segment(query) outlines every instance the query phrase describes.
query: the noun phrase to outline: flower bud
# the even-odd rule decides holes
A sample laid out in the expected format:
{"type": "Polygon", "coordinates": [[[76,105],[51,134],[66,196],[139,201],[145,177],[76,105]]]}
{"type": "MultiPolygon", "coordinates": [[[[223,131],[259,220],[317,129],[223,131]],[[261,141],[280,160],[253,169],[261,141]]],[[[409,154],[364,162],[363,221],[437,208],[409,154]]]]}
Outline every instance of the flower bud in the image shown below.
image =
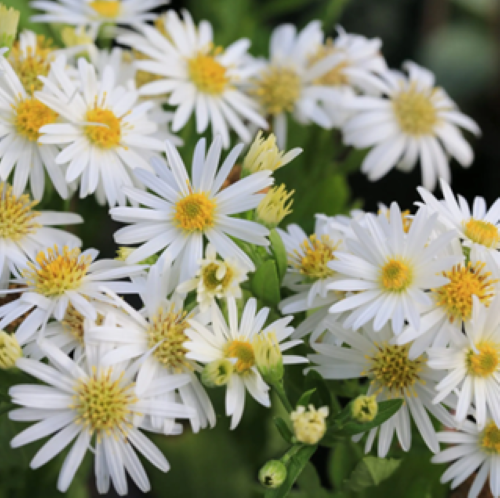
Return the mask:
{"type": "Polygon", "coordinates": [[[203,370],[201,375],[201,379],[204,385],[208,387],[217,387],[225,385],[229,382],[233,372],[233,366],[231,362],[226,359],[222,359],[213,361],[205,366],[203,370]]]}
{"type": "Polygon", "coordinates": [[[273,489],[277,488],[281,486],[285,480],[287,476],[287,470],[285,465],[281,461],[277,460],[269,460],[260,470],[258,476],[259,480],[264,487],[268,488],[273,489]]]}
{"type": "Polygon", "coordinates": [[[17,360],[18,359],[23,356],[21,348],[15,336],[9,334],[4,331],[0,331],[0,369],[6,370],[14,367],[17,360]]]}
{"type": "Polygon", "coordinates": [[[351,412],[353,419],[357,421],[362,423],[371,422],[376,416],[378,412],[378,404],[376,400],[376,396],[369,396],[361,395],[351,402],[351,412]]]}
{"type": "Polygon", "coordinates": [[[255,337],[252,344],[254,351],[256,365],[265,382],[272,384],[280,382],[283,377],[284,370],[282,356],[278,341],[274,332],[271,332],[267,334],[260,334],[255,337]]]}
{"type": "Polygon", "coordinates": [[[291,413],[290,416],[293,426],[295,438],[300,442],[312,445],[318,443],[324,435],[326,431],[326,423],[325,421],[329,414],[329,408],[325,406],[317,410],[313,405],[309,405],[308,410],[303,406],[298,406],[296,410],[291,413]]]}
{"type": "Polygon", "coordinates": [[[12,8],[8,8],[1,4],[0,5],[0,48],[6,47],[10,49],[15,39],[17,32],[20,15],[19,11],[12,8]]]}
{"type": "Polygon", "coordinates": [[[287,192],[283,184],[278,187],[270,189],[256,208],[257,221],[270,229],[276,228],[285,217],[292,212],[291,207],[293,203],[293,199],[290,199],[294,192],[294,190],[287,192]]]}

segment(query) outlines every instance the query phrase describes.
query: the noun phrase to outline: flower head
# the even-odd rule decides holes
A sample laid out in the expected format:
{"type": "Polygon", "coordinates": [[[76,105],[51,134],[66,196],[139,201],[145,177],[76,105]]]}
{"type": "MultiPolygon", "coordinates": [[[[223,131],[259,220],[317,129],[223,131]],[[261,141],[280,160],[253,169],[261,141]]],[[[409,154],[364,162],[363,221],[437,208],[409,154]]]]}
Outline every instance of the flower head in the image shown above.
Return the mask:
{"type": "Polygon", "coordinates": [[[329,414],[329,408],[325,406],[317,409],[311,404],[307,408],[303,406],[298,406],[296,410],[290,413],[290,417],[293,424],[293,427],[295,438],[300,442],[311,445],[316,444],[322,439],[326,431],[326,419],[329,414]]]}

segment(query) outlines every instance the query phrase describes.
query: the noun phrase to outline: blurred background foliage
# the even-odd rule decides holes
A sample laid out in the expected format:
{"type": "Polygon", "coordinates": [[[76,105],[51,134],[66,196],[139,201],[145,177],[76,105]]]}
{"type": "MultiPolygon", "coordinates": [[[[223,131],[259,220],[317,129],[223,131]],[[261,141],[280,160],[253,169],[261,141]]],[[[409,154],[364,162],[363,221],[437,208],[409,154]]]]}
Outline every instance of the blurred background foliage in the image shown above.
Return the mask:
{"type": "MultiPolygon", "coordinates": [[[[496,0],[326,0],[213,0],[207,3],[196,0],[172,0],[171,8],[188,8],[196,20],[207,19],[213,22],[216,42],[224,46],[242,36],[252,39],[252,54],[267,55],[270,32],[279,23],[292,22],[300,28],[313,19],[322,19],[326,34],[334,36],[335,24],[341,24],[347,31],[383,39],[383,52],[390,66],[397,69],[405,59],[412,59],[436,72],[438,84],[444,87],[465,113],[471,115],[482,128],[483,136],[475,141],[476,161],[469,171],[452,164],[453,188],[470,200],[476,195],[483,195],[489,204],[499,196],[500,167],[500,2],[496,0]]],[[[256,479],[258,469],[267,459],[279,457],[287,447],[273,426],[272,417],[277,415],[279,403],[273,403],[273,410],[266,410],[248,398],[242,423],[230,433],[227,418],[220,417],[216,428],[193,436],[188,429],[182,437],[154,438],[171,462],[172,470],[165,475],[149,467],[153,497],[184,498],[247,498],[263,496],[256,479]]],[[[345,214],[354,206],[374,211],[378,202],[398,201],[403,209],[410,208],[418,198],[416,188],[420,181],[419,167],[409,175],[393,171],[378,183],[369,183],[357,169],[363,152],[350,153],[342,147],[340,134],[313,127],[291,125],[288,142],[289,148],[301,146],[305,153],[277,174],[277,181],[296,191],[294,212],[285,222],[296,222],[308,230],[312,230],[314,213],[345,214]]],[[[412,451],[407,455],[395,446],[389,456],[403,460],[396,472],[378,487],[355,493],[337,491],[350,475],[362,455],[362,447],[348,442],[339,445],[332,451],[320,449],[302,475],[292,495],[298,498],[335,498],[403,496],[407,498],[437,498],[451,496],[447,488],[438,483],[444,467],[430,464],[430,453],[415,433],[412,451]]],[[[8,441],[22,428],[2,415],[0,426],[0,498],[58,496],[55,486],[63,455],[55,462],[35,471],[28,470],[29,462],[39,446],[33,444],[23,449],[11,450],[8,441]]],[[[111,234],[118,228],[110,219],[105,208],[98,208],[92,198],[67,202],[48,192],[40,208],[67,209],[80,212],[87,222],[77,230],[85,245],[99,248],[103,256],[113,257],[115,249],[111,234]]],[[[71,498],[89,498],[97,495],[91,470],[91,460],[88,456],[68,493],[71,498]]],[[[27,0],[2,0],[6,4],[22,10],[21,25],[57,39],[57,31],[48,26],[30,24],[27,0]]],[[[341,404],[364,388],[354,382],[329,383],[341,404]]],[[[195,136],[191,125],[181,132],[187,144],[181,152],[186,160],[190,159],[195,136]]],[[[217,412],[223,413],[223,391],[213,391],[217,412]]],[[[297,367],[291,376],[297,392],[303,379],[297,367]]],[[[129,497],[141,495],[131,486],[129,497]]],[[[10,379],[4,375],[0,382],[8,385],[10,379]]]]}

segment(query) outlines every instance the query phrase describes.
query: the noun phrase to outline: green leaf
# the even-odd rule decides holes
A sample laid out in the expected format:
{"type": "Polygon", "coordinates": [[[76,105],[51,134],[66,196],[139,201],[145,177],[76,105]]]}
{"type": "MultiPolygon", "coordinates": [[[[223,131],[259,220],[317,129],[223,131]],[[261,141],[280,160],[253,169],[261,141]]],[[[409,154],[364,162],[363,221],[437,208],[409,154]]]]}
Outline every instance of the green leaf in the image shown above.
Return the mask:
{"type": "Polygon", "coordinates": [[[271,250],[275,260],[278,272],[280,283],[283,279],[286,273],[287,268],[288,264],[288,260],[286,250],[283,242],[278,232],[275,229],[271,230],[269,238],[271,246],[271,250]]]}
{"type": "Polygon", "coordinates": [[[293,433],[287,423],[280,417],[275,417],[273,420],[280,434],[287,443],[292,444],[293,444],[292,437],[293,439],[293,433]]]}
{"type": "Polygon", "coordinates": [[[297,406],[302,406],[306,407],[309,405],[311,397],[316,391],[316,387],[312,389],[307,391],[303,393],[297,402],[297,406]]]}
{"type": "Polygon", "coordinates": [[[286,464],[287,468],[287,477],[284,483],[277,489],[267,491],[265,494],[265,498],[285,498],[288,494],[297,479],[310,459],[317,449],[317,445],[304,445],[298,449],[298,451],[290,458],[286,464]]]}
{"type": "Polygon", "coordinates": [[[332,451],[328,467],[330,480],[336,490],[340,490],[343,486],[346,479],[351,475],[359,461],[363,458],[363,453],[360,447],[352,442],[348,440],[341,443],[337,443],[332,451]]]}
{"type": "Polygon", "coordinates": [[[266,260],[256,271],[251,280],[251,288],[255,296],[263,301],[267,306],[276,306],[280,301],[280,284],[277,270],[275,262],[272,260],[266,260]]]}
{"type": "Polygon", "coordinates": [[[390,477],[399,467],[402,460],[377,458],[373,456],[367,456],[362,459],[351,474],[349,480],[345,485],[346,488],[355,492],[359,492],[365,489],[373,486],[377,486],[383,481],[390,477]]]}
{"type": "Polygon", "coordinates": [[[315,389],[315,391],[311,397],[311,403],[316,407],[328,406],[333,413],[334,407],[332,403],[332,398],[329,390],[325,381],[322,377],[318,372],[314,370],[310,370],[307,374],[305,379],[304,388],[307,389],[315,389]]]}

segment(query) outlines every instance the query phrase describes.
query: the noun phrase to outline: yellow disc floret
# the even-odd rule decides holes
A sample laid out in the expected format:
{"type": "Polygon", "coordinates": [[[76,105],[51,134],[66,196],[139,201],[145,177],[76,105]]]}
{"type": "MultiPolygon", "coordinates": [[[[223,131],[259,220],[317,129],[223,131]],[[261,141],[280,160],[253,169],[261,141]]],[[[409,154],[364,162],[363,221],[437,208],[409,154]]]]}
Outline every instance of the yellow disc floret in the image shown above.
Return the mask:
{"type": "Polygon", "coordinates": [[[39,129],[45,125],[55,123],[58,117],[58,114],[39,101],[33,98],[29,98],[19,102],[17,106],[13,106],[15,112],[14,125],[18,134],[33,142],[37,142],[40,136],[39,129]]]}
{"type": "Polygon", "coordinates": [[[12,187],[0,182],[0,190],[1,194],[0,201],[0,238],[17,241],[29,234],[35,233],[41,226],[36,220],[40,213],[32,210],[34,206],[38,204],[38,201],[31,201],[28,194],[24,194],[18,197],[12,194],[12,187]]]}
{"type": "Polygon", "coordinates": [[[465,321],[469,319],[472,314],[473,296],[475,295],[484,306],[488,307],[495,293],[495,284],[499,281],[491,277],[491,273],[485,270],[486,263],[480,262],[473,263],[469,261],[465,266],[461,264],[456,265],[449,271],[443,272],[443,276],[449,279],[449,283],[439,288],[433,290],[438,306],[444,306],[448,315],[451,323],[456,319],[465,321]]]}
{"type": "Polygon", "coordinates": [[[94,366],[91,378],[81,379],[76,385],[71,408],[76,411],[78,415],[77,422],[86,426],[91,433],[97,432],[97,437],[102,436],[101,431],[106,435],[110,435],[118,431],[125,434],[131,425],[132,412],[130,407],[138,401],[134,394],[133,384],[122,385],[122,376],[114,380],[111,377],[111,369],[106,369],[99,372],[94,366]]]}
{"type": "Polygon", "coordinates": [[[101,16],[107,18],[111,19],[115,19],[120,13],[121,6],[120,1],[116,0],[98,0],[89,2],[89,6],[96,12],[101,16]]]}
{"type": "Polygon", "coordinates": [[[401,292],[407,289],[412,281],[412,271],[408,263],[402,260],[390,258],[382,268],[380,274],[380,282],[383,289],[392,292],[401,292]]]}
{"type": "Polygon", "coordinates": [[[90,255],[82,256],[79,248],[69,249],[66,245],[60,250],[55,244],[54,248],[48,248],[47,251],[40,251],[36,258],[37,265],[30,262],[28,264],[30,268],[21,272],[28,286],[34,287],[34,291],[47,297],[57,297],[63,295],[66,291],[78,289],[82,284],[92,260],[90,255]]]}
{"type": "Polygon", "coordinates": [[[392,103],[395,116],[402,131],[407,134],[413,136],[419,136],[432,134],[435,127],[438,122],[438,117],[436,109],[431,99],[432,95],[429,95],[418,90],[415,85],[411,85],[409,89],[402,91],[392,98],[392,103]]]}
{"type": "Polygon", "coordinates": [[[218,95],[224,92],[229,82],[229,78],[227,74],[227,69],[214,57],[217,55],[218,49],[209,53],[199,53],[194,57],[187,61],[189,76],[200,92],[207,93],[211,95],[218,95]]]}
{"type": "Polygon", "coordinates": [[[248,372],[255,363],[255,355],[253,347],[251,343],[244,339],[242,340],[234,340],[226,345],[225,354],[226,358],[236,358],[237,360],[234,366],[235,372],[242,374],[248,372]]]}
{"type": "Polygon", "coordinates": [[[190,193],[181,199],[176,203],[174,219],[176,220],[178,227],[187,232],[201,231],[214,226],[214,217],[216,205],[215,201],[209,198],[206,192],[194,192],[189,188],[190,193]]]}
{"type": "Polygon", "coordinates": [[[490,421],[486,426],[481,435],[480,444],[481,448],[488,454],[500,454],[500,430],[497,426],[494,421],[490,421]]]}
{"type": "Polygon", "coordinates": [[[233,278],[234,273],[230,266],[221,262],[213,262],[201,268],[201,276],[204,287],[208,290],[213,292],[217,291],[222,292],[229,286],[233,278]]]}
{"type": "Polygon", "coordinates": [[[491,248],[497,247],[500,241],[500,235],[497,226],[487,221],[471,218],[470,220],[464,223],[464,234],[474,242],[485,246],[491,248]]]}
{"type": "Polygon", "coordinates": [[[121,136],[121,120],[110,110],[97,107],[87,111],[86,120],[89,123],[96,123],[85,126],[85,133],[89,140],[97,146],[104,149],[108,149],[116,147],[120,144],[121,136]]]}
{"type": "Polygon", "coordinates": [[[334,275],[335,272],[326,265],[335,258],[334,253],[339,244],[332,241],[328,235],[323,235],[319,238],[314,233],[301,244],[301,251],[296,250],[290,257],[292,260],[292,265],[299,270],[301,274],[305,276],[307,280],[314,281],[320,279],[324,279],[334,275]]]}
{"type": "Polygon", "coordinates": [[[490,376],[497,371],[500,362],[499,354],[500,356],[500,344],[497,344],[488,342],[484,342],[476,345],[477,352],[471,349],[467,355],[466,362],[469,374],[478,377],[486,377],[490,376]]]}
{"type": "Polygon", "coordinates": [[[160,308],[152,318],[147,333],[148,349],[156,348],[153,353],[154,357],[165,367],[170,367],[176,372],[180,372],[186,368],[192,368],[190,361],[185,358],[187,351],[183,346],[187,339],[185,332],[189,325],[188,324],[185,311],[175,311],[173,304],[169,309],[160,308]]]}

